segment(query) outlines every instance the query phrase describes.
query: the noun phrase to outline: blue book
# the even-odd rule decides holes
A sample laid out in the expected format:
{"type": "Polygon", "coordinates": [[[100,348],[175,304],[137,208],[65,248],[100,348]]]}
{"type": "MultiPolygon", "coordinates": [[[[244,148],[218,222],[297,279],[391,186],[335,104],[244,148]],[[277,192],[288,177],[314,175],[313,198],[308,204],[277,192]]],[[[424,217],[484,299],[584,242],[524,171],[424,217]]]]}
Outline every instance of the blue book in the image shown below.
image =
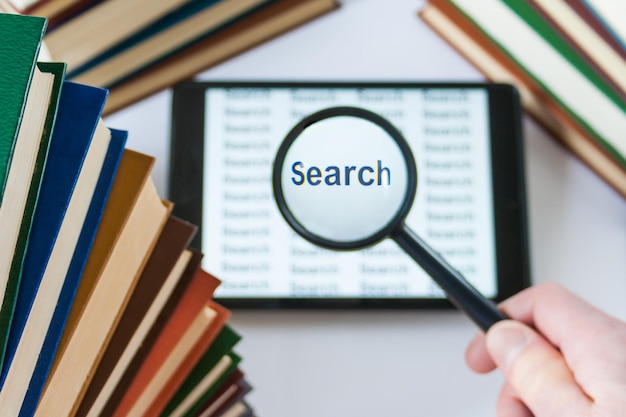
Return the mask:
{"type": "Polygon", "coordinates": [[[6,355],[1,374],[0,409],[14,416],[19,409],[45,335],[42,330],[48,327],[80,230],[73,226],[73,221],[84,221],[89,201],[83,202],[81,195],[93,193],[110,140],[108,130],[99,136],[104,138],[98,141],[98,146],[94,146],[93,138],[108,94],[106,90],[65,81],[62,86],[59,104],[37,201],[32,220],[32,227],[26,248],[16,304],[7,344],[6,355]],[[78,195],[77,187],[83,191],[78,195]]]}
{"type": "Polygon", "coordinates": [[[20,417],[33,416],[44,387],[71,308],[76,291],[94,241],[114,179],[122,157],[127,137],[127,131],[111,129],[111,139],[100,175],[71,262],[49,327],[19,414],[20,417]]]}

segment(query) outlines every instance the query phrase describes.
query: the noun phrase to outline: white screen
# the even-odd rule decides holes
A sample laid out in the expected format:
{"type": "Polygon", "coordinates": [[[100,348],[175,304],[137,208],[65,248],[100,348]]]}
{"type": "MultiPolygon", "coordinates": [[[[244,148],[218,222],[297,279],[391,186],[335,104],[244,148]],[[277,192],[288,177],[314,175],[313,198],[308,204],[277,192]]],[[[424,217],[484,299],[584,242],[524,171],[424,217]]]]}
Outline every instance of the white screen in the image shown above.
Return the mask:
{"type": "Polygon", "coordinates": [[[491,178],[488,96],[484,89],[346,88],[212,88],[206,91],[202,247],[204,254],[203,267],[223,281],[215,296],[223,298],[443,298],[442,291],[390,238],[368,249],[352,252],[336,252],[316,247],[294,233],[282,217],[274,202],[271,184],[272,166],[276,151],[289,130],[304,117],[323,108],[338,106],[356,106],[375,112],[386,118],[401,131],[414,153],[418,174],[417,196],[405,223],[457,268],[484,296],[496,296],[496,261],[491,178]]]}

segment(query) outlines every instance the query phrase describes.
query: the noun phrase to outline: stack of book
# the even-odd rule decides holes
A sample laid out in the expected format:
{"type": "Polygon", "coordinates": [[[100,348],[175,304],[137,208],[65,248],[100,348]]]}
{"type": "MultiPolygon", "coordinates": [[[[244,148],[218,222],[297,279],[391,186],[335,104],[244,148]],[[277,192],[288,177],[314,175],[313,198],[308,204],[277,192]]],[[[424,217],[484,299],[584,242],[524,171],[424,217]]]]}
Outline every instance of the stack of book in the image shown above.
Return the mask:
{"type": "Polygon", "coordinates": [[[45,43],[53,60],[67,63],[67,76],[74,81],[107,88],[111,92],[104,113],[108,114],[162,89],[188,78],[215,64],[337,7],[336,0],[106,0],[1,0],[11,2],[15,10],[23,14],[42,16],[50,19],[50,28],[45,38],[45,43]]]}
{"type": "Polygon", "coordinates": [[[626,12],[625,2],[592,0],[430,0],[418,15],[444,39],[464,56],[491,81],[512,83],[518,88],[525,110],[618,192],[626,198],[626,34],[622,23],[626,12]]]}
{"type": "Polygon", "coordinates": [[[213,292],[221,282],[200,268],[202,254],[188,246],[197,227],[171,215],[172,204],[159,196],[151,177],[152,157],[125,148],[127,132],[106,127],[101,117],[107,98],[107,90],[66,80],[66,64],[37,62],[47,20],[42,18],[0,13],[0,194],[0,299],[0,416],[244,416],[253,414],[244,397],[250,388],[240,369],[240,358],[233,350],[240,337],[227,324],[231,312],[213,301],[213,292]]]}

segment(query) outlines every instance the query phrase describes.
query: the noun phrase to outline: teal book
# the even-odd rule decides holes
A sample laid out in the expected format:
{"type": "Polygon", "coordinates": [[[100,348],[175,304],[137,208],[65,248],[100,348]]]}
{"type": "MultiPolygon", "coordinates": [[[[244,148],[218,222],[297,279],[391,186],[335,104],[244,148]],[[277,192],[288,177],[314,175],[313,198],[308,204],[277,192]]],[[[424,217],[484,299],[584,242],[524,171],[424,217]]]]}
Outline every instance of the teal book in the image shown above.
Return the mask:
{"type": "Polygon", "coordinates": [[[19,402],[24,396],[28,382],[28,377],[34,368],[45,333],[41,330],[48,327],[77,239],[85,214],[105,157],[111,135],[105,127],[97,143],[94,138],[107,95],[106,90],[63,81],[56,118],[40,189],[32,221],[32,228],[26,250],[14,318],[10,330],[5,362],[2,368],[3,387],[0,391],[0,409],[12,416],[17,414],[19,402]]]}
{"type": "Polygon", "coordinates": [[[205,403],[207,399],[211,397],[220,386],[219,382],[224,380],[235,370],[241,359],[231,351],[241,338],[233,329],[225,325],[214,341],[197,363],[161,414],[162,417],[173,415],[196,415],[205,403]],[[211,372],[224,357],[228,357],[225,369],[217,375],[211,375],[211,372]]]}
{"type": "Polygon", "coordinates": [[[3,197],[7,175],[15,142],[19,128],[25,103],[40,47],[42,38],[46,29],[46,20],[41,18],[8,14],[0,14],[0,69],[0,96],[2,100],[2,112],[0,112],[0,203],[3,197]]]}
{"type": "MultiPolygon", "coordinates": [[[[38,199],[59,101],[60,94],[65,72],[65,64],[41,63],[35,71],[39,74],[46,74],[45,89],[39,98],[40,102],[28,104],[34,111],[27,110],[28,113],[36,115],[32,130],[28,136],[19,135],[20,143],[16,144],[16,150],[21,162],[23,157],[29,160],[30,167],[27,173],[21,172],[16,176],[13,171],[8,176],[10,183],[7,188],[12,201],[7,201],[4,207],[0,209],[3,222],[12,217],[6,213],[18,209],[20,215],[14,218],[12,224],[4,228],[4,232],[13,237],[5,237],[5,242],[10,242],[11,246],[4,249],[8,251],[2,254],[3,263],[8,262],[3,267],[2,272],[5,284],[0,311],[0,368],[3,364],[6,346],[13,316],[18,290],[20,284],[26,249],[31,230],[34,211],[38,199]],[[5,210],[14,204],[16,204],[13,210],[5,210]],[[19,187],[15,179],[20,183],[19,187]]],[[[39,81],[32,84],[39,86],[39,81]]],[[[22,168],[28,164],[22,163],[22,168]]],[[[17,170],[17,165],[11,169],[17,170]]]]}

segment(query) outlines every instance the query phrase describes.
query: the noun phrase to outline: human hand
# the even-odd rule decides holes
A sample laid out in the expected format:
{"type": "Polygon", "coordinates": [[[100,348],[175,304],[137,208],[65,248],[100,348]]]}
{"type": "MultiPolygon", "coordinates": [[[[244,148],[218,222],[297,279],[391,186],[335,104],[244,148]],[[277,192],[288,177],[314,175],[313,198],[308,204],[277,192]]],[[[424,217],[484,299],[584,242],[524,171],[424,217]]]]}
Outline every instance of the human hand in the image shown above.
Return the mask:
{"type": "Polygon", "coordinates": [[[626,416],[626,323],[604,313],[557,284],[542,284],[524,290],[499,305],[514,320],[504,320],[493,325],[486,334],[478,334],[468,345],[465,355],[466,364],[475,372],[486,373],[500,367],[506,379],[499,396],[496,409],[498,417],[609,417],[626,416]]]}

